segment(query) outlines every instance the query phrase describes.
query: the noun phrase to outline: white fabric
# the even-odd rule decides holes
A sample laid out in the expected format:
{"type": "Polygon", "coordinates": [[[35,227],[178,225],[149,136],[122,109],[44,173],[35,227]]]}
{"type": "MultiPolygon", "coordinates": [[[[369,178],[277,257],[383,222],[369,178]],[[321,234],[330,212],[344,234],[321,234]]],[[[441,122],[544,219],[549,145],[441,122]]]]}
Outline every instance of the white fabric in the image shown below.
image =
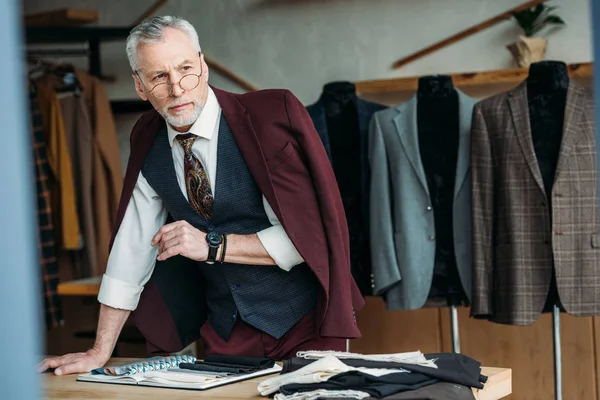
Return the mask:
{"type": "Polygon", "coordinates": [[[273,400],[315,400],[321,398],[333,398],[356,399],[363,399],[368,397],[371,395],[368,393],[359,391],[351,390],[326,390],[323,389],[306,392],[296,393],[289,395],[285,395],[281,393],[276,393],[273,400]]]}
{"type": "Polygon", "coordinates": [[[337,358],[333,356],[326,356],[295,371],[279,375],[265,380],[259,383],[258,390],[263,397],[279,391],[280,387],[289,384],[309,384],[323,382],[340,373],[351,371],[359,371],[363,373],[378,376],[401,372],[410,373],[409,371],[402,369],[384,369],[362,368],[352,367],[345,364],[337,358]]]}
{"type": "MultiPolygon", "coordinates": [[[[109,257],[107,268],[100,287],[98,298],[99,302],[114,308],[129,310],[136,309],[144,286],[151,277],[156,261],[158,248],[150,246],[153,236],[166,223],[167,211],[163,202],[140,172],[139,176],[109,257]]],[[[192,126],[190,132],[200,137],[192,145],[192,152],[202,163],[208,176],[214,196],[218,196],[215,190],[219,122],[221,110],[213,91],[209,88],[207,102],[200,116],[192,126]]],[[[263,206],[272,226],[256,234],[267,252],[280,268],[287,271],[304,261],[289,238],[267,201],[263,195],[263,206]]],[[[184,151],[175,138],[178,133],[167,124],[168,136],[171,147],[179,187],[187,200],[184,171],[184,151]]]]}
{"type": "Polygon", "coordinates": [[[363,354],[347,352],[331,351],[301,351],[296,354],[297,357],[308,359],[318,359],[333,356],[339,359],[357,359],[386,362],[398,362],[438,368],[433,360],[427,360],[420,351],[399,353],[379,354],[363,354]]]}

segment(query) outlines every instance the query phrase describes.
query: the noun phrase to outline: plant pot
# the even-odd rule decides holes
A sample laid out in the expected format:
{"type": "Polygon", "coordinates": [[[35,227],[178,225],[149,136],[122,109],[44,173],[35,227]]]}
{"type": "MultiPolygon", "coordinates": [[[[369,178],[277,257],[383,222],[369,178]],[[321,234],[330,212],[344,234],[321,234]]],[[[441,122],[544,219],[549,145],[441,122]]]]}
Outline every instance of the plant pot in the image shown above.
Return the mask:
{"type": "Polygon", "coordinates": [[[510,51],[518,67],[524,68],[528,68],[531,63],[542,61],[545,55],[547,47],[547,40],[542,38],[520,36],[517,42],[507,45],[508,50],[510,51]]]}

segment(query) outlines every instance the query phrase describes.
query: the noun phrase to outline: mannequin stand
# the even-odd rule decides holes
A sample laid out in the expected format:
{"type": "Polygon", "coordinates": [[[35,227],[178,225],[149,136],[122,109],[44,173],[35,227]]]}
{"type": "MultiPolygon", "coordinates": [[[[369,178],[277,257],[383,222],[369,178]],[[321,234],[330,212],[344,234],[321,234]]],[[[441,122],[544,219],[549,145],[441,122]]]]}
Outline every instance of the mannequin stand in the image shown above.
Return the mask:
{"type": "Polygon", "coordinates": [[[456,353],[460,353],[459,335],[457,309],[455,305],[452,305],[450,309],[451,325],[452,342],[453,352],[456,353]]]}
{"type": "Polygon", "coordinates": [[[558,307],[555,304],[553,307],[553,338],[554,360],[555,400],[562,400],[562,363],[561,354],[560,331],[560,312],[558,307]]]}

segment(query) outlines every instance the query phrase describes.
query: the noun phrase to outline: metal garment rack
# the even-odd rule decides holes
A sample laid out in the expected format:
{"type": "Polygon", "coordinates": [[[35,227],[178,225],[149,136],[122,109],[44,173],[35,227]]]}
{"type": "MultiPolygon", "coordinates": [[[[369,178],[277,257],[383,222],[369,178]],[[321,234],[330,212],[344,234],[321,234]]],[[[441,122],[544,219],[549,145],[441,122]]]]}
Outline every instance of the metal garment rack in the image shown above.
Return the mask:
{"type": "Polygon", "coordinates": [[[554,375],[555,391],[555,400],[562,400],[562,357],[561,352],[560,329],[560,310],[555,304],[553,307],[553,316],[552,320],[553,332],[554,375]]]}
{"type": "Polygon", "coordinates": [[[454,304],[450,308],[450,317],[451,327],[452,343],[453,353],[460,353],[459,329],[459,325],[457,312],[457,308],[454,304]]]}

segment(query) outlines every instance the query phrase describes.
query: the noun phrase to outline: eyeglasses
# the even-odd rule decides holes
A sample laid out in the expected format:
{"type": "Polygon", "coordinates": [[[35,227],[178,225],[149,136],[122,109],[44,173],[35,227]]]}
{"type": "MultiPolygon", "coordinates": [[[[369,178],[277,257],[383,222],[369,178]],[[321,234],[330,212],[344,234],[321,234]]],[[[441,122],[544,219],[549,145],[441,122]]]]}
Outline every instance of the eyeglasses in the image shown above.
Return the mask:
{"type": "MultiPolygon", "coordinates": [[[[189,91],[195,89],[199,85],[202,74],[202,64],[200,74],[188,74],[183,76],[178,82],[170,83],[160,83],[156,85],[151,89],[149,91],[152,95],[158,99],[164,99],[172,96],[173,92],[173,85],[179,85],[181,89],[185,91],[189,91]]],[[[141,84],[147,89],[146,85],[143,82],[137,71],[134,72],[138,75],[141,84]]]]}
{"type": "Polygon", "coordinates": [[[199,84],[201,75],[189,74],[182,77],[179,81],[174,83],[162,83],[158,84],[148,91],[154,96],[159,99],[163,99],[171,96],[173,92],[173,85],[179,85],[181,89],[185,91],[189,91],[195,89],[199,84]]]}

